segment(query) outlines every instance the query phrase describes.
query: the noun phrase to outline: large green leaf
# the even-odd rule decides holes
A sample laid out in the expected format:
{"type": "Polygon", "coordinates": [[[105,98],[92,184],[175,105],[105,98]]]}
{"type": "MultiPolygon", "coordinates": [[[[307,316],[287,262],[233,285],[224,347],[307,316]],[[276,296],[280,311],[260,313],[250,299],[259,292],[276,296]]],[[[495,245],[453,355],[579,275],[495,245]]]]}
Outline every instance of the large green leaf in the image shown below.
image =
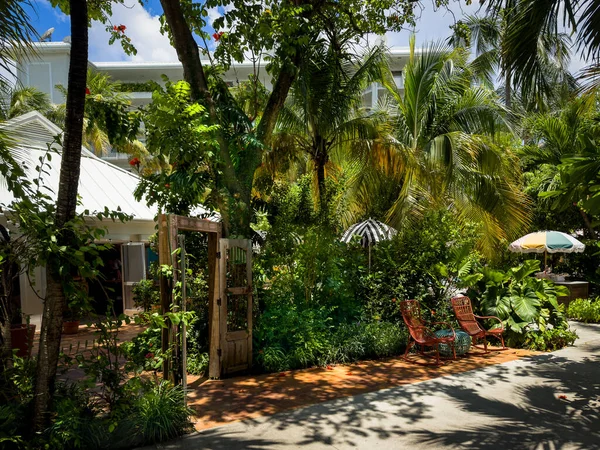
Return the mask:
{"type": "Polygon", "coordinates": [[[511,295],[510,299],[512,307],[516,313],[523,321],[530,322],[536,319],[539,314],[539,308],[541,303],[534,290],[526,289],[524,295],[511,295]]]}

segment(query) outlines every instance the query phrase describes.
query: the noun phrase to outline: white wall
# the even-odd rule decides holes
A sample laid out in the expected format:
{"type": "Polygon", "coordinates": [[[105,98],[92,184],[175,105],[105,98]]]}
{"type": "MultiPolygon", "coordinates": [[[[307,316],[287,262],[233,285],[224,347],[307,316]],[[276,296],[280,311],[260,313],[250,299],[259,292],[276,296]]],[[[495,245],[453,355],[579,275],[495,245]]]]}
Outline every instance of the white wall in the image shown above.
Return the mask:
{"type": "MultiPolygon", "coordinates": [[[[45,267],[37,267],[29,277],[25,273],[20,276],[21,304],[22,313],[30,316],[30,320],[32,324],[36,324],[38,332],[41,325],[41,319],[43,311],[43,302],[40,297],[44,298],[46,289],[46,271],[45,267]]],[[[108,234],[104,238],[115,243],[147,241],[150,235],[154,234],[155,230],[155,223],[151,221],[133,221],[126,223],[114,223],[107,220],[104,224],[108,230],[108,234]]],[[[6,224],[5,216],[0,216],[0,222],[6,224]]],[[[97,225],[97,221],[93,224],[97,225]]]]}
{"type": "Polygon", "coordinates": [[[25,86],[33,86],[48,94],[52,102],[58,104],[64,103],[65,99],[63,95],[55,86],[59,84],[66,88],[68,79],[69,53],[67,49],[59,51],[54,51],[51,53],[42,53],[33,56],[28,60],[20,61],[17,66],[17,82],[25,86]]]}

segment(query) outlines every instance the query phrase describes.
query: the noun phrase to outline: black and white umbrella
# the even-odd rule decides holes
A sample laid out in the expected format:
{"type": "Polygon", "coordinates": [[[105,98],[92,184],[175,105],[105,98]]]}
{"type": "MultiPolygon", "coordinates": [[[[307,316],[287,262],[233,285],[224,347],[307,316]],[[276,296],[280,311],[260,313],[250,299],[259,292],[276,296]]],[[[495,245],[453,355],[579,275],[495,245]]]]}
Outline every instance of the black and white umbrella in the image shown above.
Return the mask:
{"type": "Polygon", "coordinates": [[[371,247],[375,244],[383,240],[390,240],[398,231],[379,221],[373,219],[369,219],[362,222],[350,226],[342,236],[341,241],[348,244],[352,239],[356,235],[361,237],[361,246],[369,248],[369,269],[371,265],[371,247]]]}

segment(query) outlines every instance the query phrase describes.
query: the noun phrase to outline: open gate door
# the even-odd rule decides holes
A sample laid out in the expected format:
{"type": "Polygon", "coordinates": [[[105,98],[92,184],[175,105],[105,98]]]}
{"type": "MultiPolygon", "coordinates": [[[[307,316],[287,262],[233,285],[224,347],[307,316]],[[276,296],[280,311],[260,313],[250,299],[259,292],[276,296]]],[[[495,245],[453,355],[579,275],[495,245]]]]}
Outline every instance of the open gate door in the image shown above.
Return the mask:
{"type": "Polygon", "coordinates": [[[220,305],[220,332],[221,368],[224,374],[250,369],[252,361],[252,247],[251,240],[241,239],[220,239],[220,259],[219,264],[220,296],[218,304],[220,305]]]}

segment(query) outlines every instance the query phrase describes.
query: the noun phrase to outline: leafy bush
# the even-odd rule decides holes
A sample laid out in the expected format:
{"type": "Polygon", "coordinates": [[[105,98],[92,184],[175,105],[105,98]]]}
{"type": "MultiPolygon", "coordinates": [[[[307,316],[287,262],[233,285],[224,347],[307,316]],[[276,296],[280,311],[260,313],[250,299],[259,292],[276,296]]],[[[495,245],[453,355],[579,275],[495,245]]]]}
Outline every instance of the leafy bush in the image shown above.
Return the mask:
{"type": "Polygon", "coordinates": [[[548,328],[543,331],[537,330],[528,331],[525,335],[522,345],[525,348],[542,351],[554,351],[573,344],[578,337],[575,332],[567,328],[548,328]]]}
{"type": "Polygon", "coordinates": [[[144,393],[136,399],[133,406],[136,427],[143,437],[143,444],[152,444],[170,439],[185,433],[191,429],[190,417],[194,412],[184,405],[184,392],[182,386],[174,386],[164,380],[157,383],[149,383],[145,385],[144,393]]]}
{"type": "MultiPolygon", "coordinates": [[[[564,306],[558,304],[557,297],[568,293],[563,286],[555,286],[550,280],[534,278],[531,275],[539,270],[540,262],[536,260],[527,260],[521,265],[505,271],[495,270],[488,267],[473,267],[474,274],[468,277],[471,285],[468,294],[476,311],[485,315],[494,315],[501,319],[507,332],[507,341],[512,347],[528,346],[538,331],[543,334],[550,329],[561,329],[566,330],[568,326],[564,314],[564,306]]],[[[549,332],[548,336],[541,336],[544,340],[553,333],[549,332]]]]}
{"type": "MultiPolygon", "coordinates": [[[[405,327],[392,323],[384,322],[341,324],[336,327],[329,325],[330,319],[326,317],[325,311],[320,311],[316,316],[314,310],[307,310],[299,313],[293,312],[287,316],[287,321],[307,317],[307,323],[288,334],[286,328],[268,327],[262,320],[259,334],[255,334],[255,348],[258,348],[255,360],[258,367],[267,372],[272,372],[314,366],[323,366],[336,363],[348,363],[362,359],[386,357],[400,354],[404,350],[407,340],[407,332],[405,327]]],[[[273,324],[277,323],[274,316],[273,324]]],[[[282,318],[282,323],[286,320],[282,318]]]]}
{"type": "Polygon", "coordinates": [[[194,352],[190,352],[187,357],[187,366],[186,368],[188,373],[194,375],[203,375],[207,373],[209,362],[209,354],[205,352],[203,353],[194,352]]]}
{"type": "Polygon", "coordinates": [[[121,346],[127,357],[130,361],[146,370],[156,370],[160,365],[157,361],[161,351],[161,328],[152,326],[139,334],[130,341],[124,342],[121,346]]]}
{"type": "Polygon", "coordinates": [[[570,303],[568,307],[567,314],[568,317],[575,320],[588,323],[600,323],[600,296],[594,300],[586,299],[577,299],[570,303]]]}
{"type": "Polygon", "coordinates": [[[135,307],[142,307],[145,312],[149,311],[153,305],[159,304],[160,298],[159,292],[153,281],[149,279],[147,280],[142,280],[134,284],[132,290],[135,307]]]}

